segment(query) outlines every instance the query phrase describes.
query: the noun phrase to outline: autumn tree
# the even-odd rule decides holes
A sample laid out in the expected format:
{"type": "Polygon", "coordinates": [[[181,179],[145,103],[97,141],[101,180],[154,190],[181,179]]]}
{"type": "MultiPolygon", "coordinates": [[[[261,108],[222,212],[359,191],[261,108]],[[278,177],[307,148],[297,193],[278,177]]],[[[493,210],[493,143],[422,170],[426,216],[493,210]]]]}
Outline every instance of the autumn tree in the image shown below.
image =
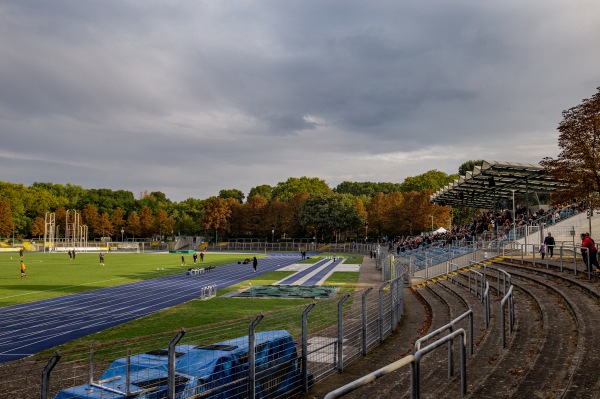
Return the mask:
{"type": "Polygon", "coordinates": [[[239,223],[241,230],[246,236],[264,235],[268,226],[273,225],[275,221],[271,218],[267,218],[267,212],[268,201],[264,197],[257,195],[249,198],[245,205],[244,204],[239,223]]]}
{"type": "Polygon", "coordinates": [[[128,235],[129,233],[134,238],[141,235],[141,229],[140,218],[137,213],[138,212],[132,211],[128,216],[127,221],[127,225],[125,229],[128,235]]]}
{"type": "Polygon", "coordinates": [[[111,222],[109,214],[107,212],[103,212],[98,218],[98,223],[96,227],[97,230],[99,234],[103,237],[109,237],[113,235],[114,233],[113,226],[111,222]]]}
{"type": "Polygon", "coordinates": [[[8,237],[12,234],[14,227],[10,205],[6,199],[0,198],[0,236],[8,237]]]}
{"type": "Polygon", "coordinates": [[[376,193],[371,200],[367,207],[368,219],[368,227],[370,232],[380,236],[384,231],[385,227],[387,224],[387,215],[389,208],[386,195],[382,193],[376,193]]]}
{"type": "Polygon", "coordinates": [[[153,233],[159,233],[159,234],[162,240],[162,235],[170,233],[170,231],[164,230],[163,229],[168,216],[166,211],[161,209],[159,209],[155,214],[153,220],[153,225],[152,229],[153,233]]]}
{"type": "Polygon", "coordinates": [[[563,118],[558,127],[559,134],[558,145],[561,150],[557,158],[544,158],[540,163],[550,175],[557,179],[568,183],[568,187],[557,192],[552,198],[556,201],[562,201],[574,199],[584,199],[594,207],[600,206],[600,200],[597,196],[600,192],[600,86],[590,99],[584,99],[582,103],[563,112],[563,118]]]}
{"type": "Polygon", "coordinates": [[[231,215],[231,208],[226,200],[218,197],[212,197],[207,200],[205,208],[204,221],[204,225],[207,230],[213,230],[215,233],[216,240],[218,240],[218,231],[227,231],[229,227],[229,218],[231,215]]]}
{"type": "Polygon", "coordinates": [[[124,227],[125,223],[123,210],[119,207],[117,207],[112,213],[111,217],[111,221],[112,225],[115,230],[120,232],[120,230],[124,227]]]}
{"type": "Polygon", "coordinates": [[[140,228],[142,236],[147,237],[151,237],[153,230],[153,215],[152,211],[148,206],[144,205],[141,210],[140,215],[140,228]]]}
{"type": "MultiPolygon", "coordinates": [[[[54,212],[55,214],[55,224],[58,229],[59,233],[64,231],[66,229],[67,211],[64,207],[60,206],[60,207],[56,208],[54,212]]],[[[85,225],[86,223],[83,219],[81,224],[85,225]]],[[[88,233],[92,233],[89,230],[89,225],[88,228],[88,233]]]]}
{"type": "Polygon", "coordinates": [[[37,236],[39,240],[41,237],[45,232],[45,221],[43,217],[39,216],[35,218],[34,218],[31,225],[31,236],[33,237],[37,236]]]}
{"type": "Polygon", "coordinates": [[[166,211],[160,208],[156,213],[154,217],[154,232],[158,232],[161,236],[166,235],[170,235],[174,230],[175,224],[173,223],[174,219],[168,215],[166,211]]]}
{"type": "MultiPolygon", "coordinates": [[[[87,204],[84,208],[81,213],[81,223],[88,226],[88,232],[90,237],[98,237],[101,235],[102,231],[98,229],[99,223],[99,217],[97,209],[93,204],[87,204]]],[[[57,222],[58,225],[58,219],[57,222]]]]}
{"type": "Polygon", "coordinates": [[[266,218],[275,228],[275,232],[277,236],[290,237],[290,233],[294,231],[292,227],[294,219],[287,210],[291,207],[291,202],[286,203],[277,198],[275,200],[268,204],[266,212],[266,218]]]}
{"type": "Polygon", "coordinates": [[[299,217],[299,210],[303,203],[309,198],[309,194],[306,192],[302,192],[291,197],[287,202],[283,208],[283,231],[287,232],[294,237],[301,237],[306,236],[307,232],[300,222],[299,217]]]}

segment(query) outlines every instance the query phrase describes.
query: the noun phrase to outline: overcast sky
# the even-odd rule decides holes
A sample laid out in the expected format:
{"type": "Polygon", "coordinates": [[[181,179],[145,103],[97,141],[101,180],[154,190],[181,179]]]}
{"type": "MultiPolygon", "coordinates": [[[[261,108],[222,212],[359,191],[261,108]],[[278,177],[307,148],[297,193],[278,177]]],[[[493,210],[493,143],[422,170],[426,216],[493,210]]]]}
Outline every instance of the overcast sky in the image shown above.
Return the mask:
{"type": "Polygon", "coordinates": [[[143,191],[162,191],[173,201],[217,195],[221,189],[238,189],[247,194],[250,188],[263,184],[275,185],[292,177],[319,177],[333,187],[343,181],[398,182],[433,169],[455,174],[463,162],[474,159],[536,163],[544,157],[559,155],[557,127],[563,111],[592,96],[600,84],[600,2],[596,0],[513,0],[493,1],[471,0],[337,0],[202,1],[130,0],[0,0],[0,181],[29,185],[34,182],[70,183],[88,188],[126,189],[138,196],[143,191]]]}

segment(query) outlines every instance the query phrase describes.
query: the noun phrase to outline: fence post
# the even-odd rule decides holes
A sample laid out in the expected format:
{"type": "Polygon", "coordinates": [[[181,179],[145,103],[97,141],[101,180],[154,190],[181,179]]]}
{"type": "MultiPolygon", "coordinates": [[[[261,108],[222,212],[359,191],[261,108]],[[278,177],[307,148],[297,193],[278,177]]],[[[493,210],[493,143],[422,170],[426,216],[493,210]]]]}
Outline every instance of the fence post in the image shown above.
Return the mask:
{"type": "Polygon", "coordinates": [[[403,302],[404,304],[403,297],[404,279],[403,277],[399,277],[398,291],[399,299],[398,306],[399,318],[398,322],[399,324],[401,318],[403,315],[403,302]]]}
{"type": "Polygon", "coordinates": [[[59,351],[56,351],[53,357],[49,361],[42,371],[41,392],[41,399],[49,399],[49,394],[50,374],[60,359],[61,355],[59,351]]]}
{"type": "Polygon", "coordinates": [[[381,285],[379,289],[379,328],[380,342],[384,342],[384,329],[383,324],[384,320],[383,313],[383,291],[385,287],[389,284],[389,281],[381,285]]]}
{"type": "MultiPolygon", "coordinates": [[[[173,338],[169,344],[168,351],[168,399],[175,399],[175,364],[176,360],[175,353],[175,346],[181,339],[185,335],[186,331],[182,328],[173,338]]],[[[127,387],[127,391],[130,389],[127,387]]]]}
{"type": "Polygon", "coordinates": [[[308,336],[308,322],[307,318],[308,314],[312,309],[315,305],[315,303],[311,303],[303,312],[302,317],[302,377],[303,389],[304,393],[307,393],[309,388],[308,385],[308,355],[307,350],[308,342],[307,344],[308,336]]]}
{"type": "MultiPolygon", "coordinates": [[[[126,359],[126,372],[125,387],[126,397],[130,397],[129,385],[130,387],[130,374],[131,366],[131,350],[132,349],[128,348],[126,354],[127,352],[126,359]]],[[[170,399],[174,399],[174,395],[173,397],[169,397],[170,399]]]]}
{"type": "Polygon", "coordinates": [[[372,291],[373,287],[369,287],[365,291],[362,296],[362,355],[365,356],[367,355],[367,322],[368,324],[367,315],[367,295],[372,291]]]}
{"type": "Polygon", "coordinates": [[[89,372],[89,376],[88,383],[91,384],[93,383],[94,363],[94,342],[95,341],[91,340],[90,345],[90,359],[89,372]]]}
{"type": "Polygon", "coordinates": [[[255,328],[264,317],[265,315],[261,314],[250,324],[248,338],[249,342],[248,359],[249,381],[249,399],[256,399],[256,373],[255,350],[255,328]]]}
{"type": "Polygon", "coordinates": [[[397,279],[395,279],[390,282],[390,329],[393,333],[394,332],[396,328],[396,314],[397,294],[396,290],[397,284],[397,279]]]}
{"type": "Polygon", "coordinates": [[[338,350],[338,371],[343,373],[343,303],[349,298],[350,294],[346,294],[338,303],[338,340],[337,344],[338,350]]]}

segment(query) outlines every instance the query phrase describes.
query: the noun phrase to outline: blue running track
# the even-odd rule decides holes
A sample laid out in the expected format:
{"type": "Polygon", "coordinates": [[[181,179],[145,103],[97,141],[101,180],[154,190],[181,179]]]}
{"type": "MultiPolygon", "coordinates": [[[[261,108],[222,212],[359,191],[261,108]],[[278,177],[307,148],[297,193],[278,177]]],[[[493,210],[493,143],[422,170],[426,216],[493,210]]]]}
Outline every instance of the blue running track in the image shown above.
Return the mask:
{"type": "MultiPolygon", "coordinates": [[[[236,264],[220,266],[206,273],[195,275],[178,274],[129,284],[101,289],[24,304],[0,308],[0,363],[20,359],[75,339],[145,316],[163,309],[197,298],[201,288],[210,285],[216,285],[219,290],[249,279],[257,275],[253,271],[252,264],[236,264]]],[[[259,274],[279,269],[298,262],[301,258],[299,253],[278,253],[259,260],[258,269],[259,274]]]]}
{"type": "Polygon", "coordinates": [[[320,268],[317,272],[306,280],[302,285],[307,286],[312,286],[317,285],[317,283],[325,277],[328,273],[332,272],[335,267],[341,263],[341,259],[337,259],[324,267],[320,268]]]}
{"type": "Polygon", "coordinates": [[[325,259],[318,262],[305,269],[294,274],[278,283],[281,285],[293,285],[301,279],[315,270],[324,265],[329,261],[325,259]]]}

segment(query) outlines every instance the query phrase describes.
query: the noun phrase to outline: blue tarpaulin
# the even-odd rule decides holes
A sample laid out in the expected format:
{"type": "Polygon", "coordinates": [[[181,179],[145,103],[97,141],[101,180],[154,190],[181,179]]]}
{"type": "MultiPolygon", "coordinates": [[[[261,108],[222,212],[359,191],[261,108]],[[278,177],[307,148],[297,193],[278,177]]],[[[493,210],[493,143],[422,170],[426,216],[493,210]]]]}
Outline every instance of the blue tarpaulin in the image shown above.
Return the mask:
{"type": "MultiPolygon", "coordinates": [[[[205,393],[202,397],[225,399],[247,397],[249,369],[248,360],[249,340],[247,336],[203,346],[185,345],[176,346],[176,398],[182,399],[205,393]]],[[[127,358],[118,359],[112,362],[99,381],[60,391],[54,399],[119,399],[123,398],[152,399],[167,398],[168,350],[162,349],[129,357],[129,397],[126,390],[127,358]]],[[[300,386],[300,374],[296,365],[298,357],[294,342],[289,332],[282,330],[255,333],[255,342],[256,398],[268,398],[278,396],[285,392],[297,390],[300,386]]]]}

